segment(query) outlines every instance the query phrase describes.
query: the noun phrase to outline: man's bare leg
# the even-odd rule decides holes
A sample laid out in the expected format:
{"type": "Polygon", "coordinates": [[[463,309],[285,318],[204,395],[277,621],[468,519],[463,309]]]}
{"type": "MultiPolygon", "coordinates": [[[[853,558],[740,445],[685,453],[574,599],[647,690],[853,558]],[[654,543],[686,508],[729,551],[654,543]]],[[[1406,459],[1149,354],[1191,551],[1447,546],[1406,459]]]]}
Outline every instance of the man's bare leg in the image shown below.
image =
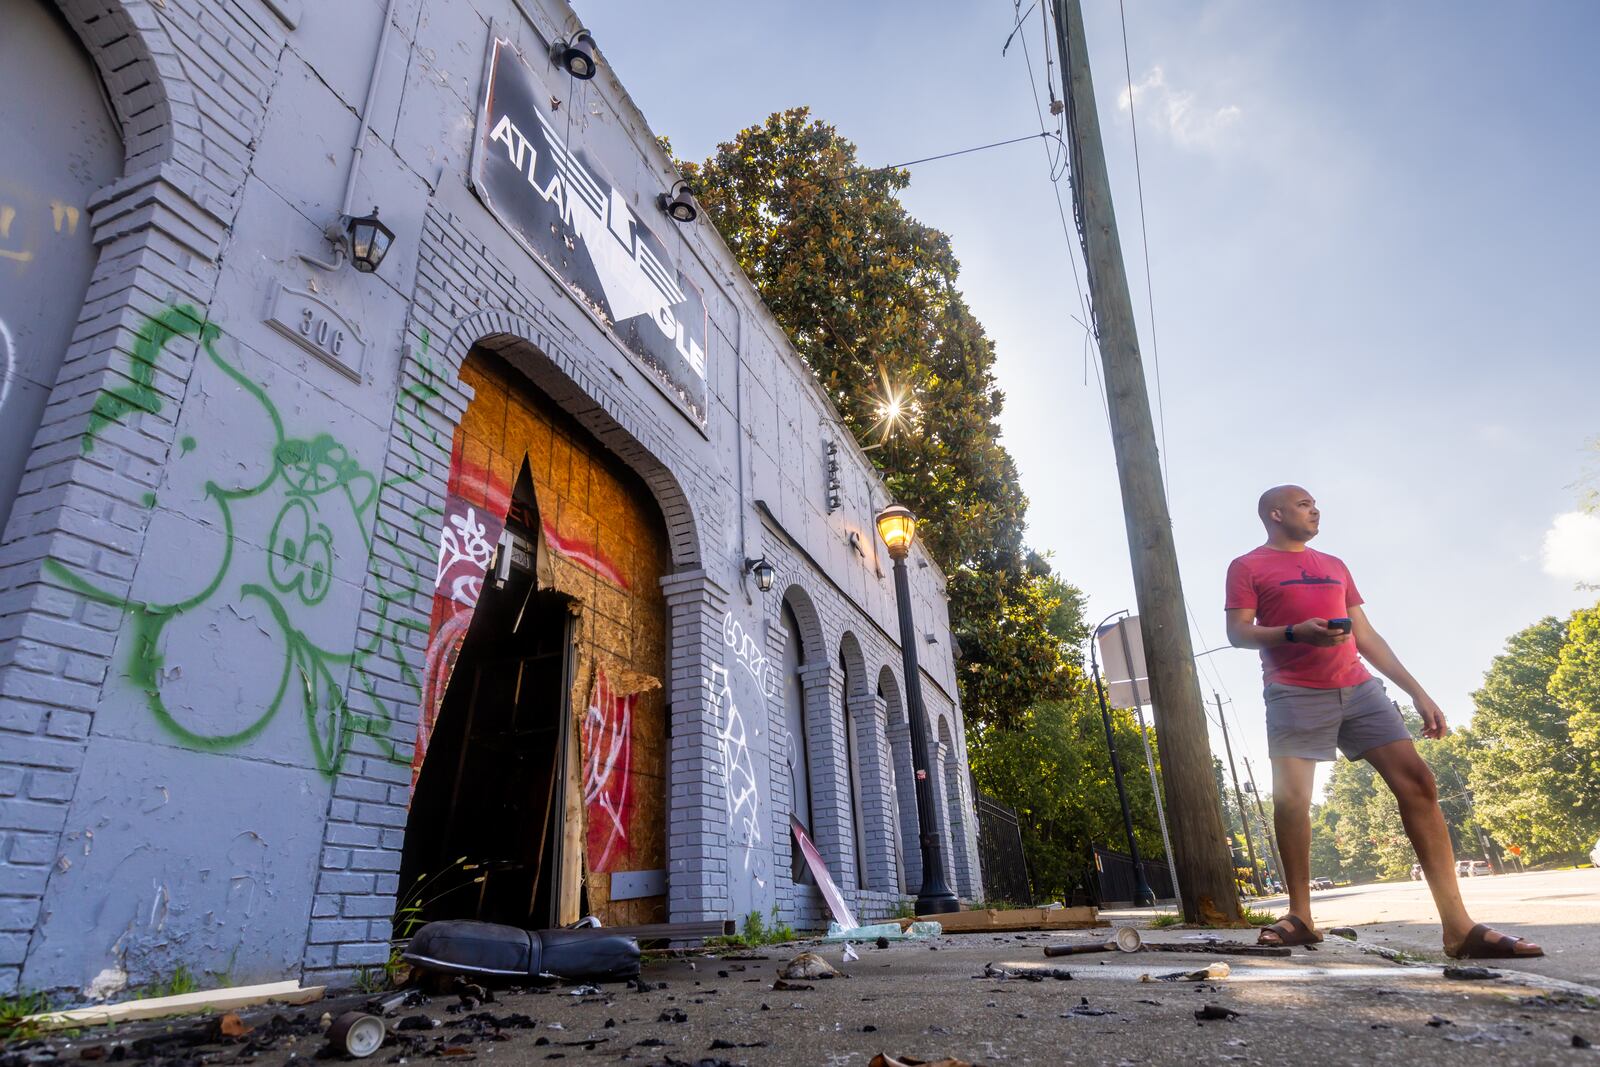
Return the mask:
{"type": "MultiPolygon", "coordinates": [[[[1441,919],[1446,952],[1456,951],[1475,925],[1464,906],[1454,865],[1453,851],[1445,819],[1438,803],[1437,786],[1431,770],[1410,740],[1401,740],[1367,751],[1361,755],[1378,771],[1395,795],[1406,832],[1422,867],[1441,919]]],[[[1539,955],[1538,946],[1524,941],[1518,954],[1539,955]]],[[[1491,943],[1503,936],[1491,931],[1489,935],[1491,943]]]]}
{"type": "MultiPolygon", "coordinates": [[[[1291,757],[1272,758],[1274,819],[1289,901],[1288,913],[1300,919],[1313,932],[1309,879],[1311,826],[1309,816],[1316,760],[1291,757]]],[[[1276,936],[1269,931],[1267,937],[1276,936]]]]}

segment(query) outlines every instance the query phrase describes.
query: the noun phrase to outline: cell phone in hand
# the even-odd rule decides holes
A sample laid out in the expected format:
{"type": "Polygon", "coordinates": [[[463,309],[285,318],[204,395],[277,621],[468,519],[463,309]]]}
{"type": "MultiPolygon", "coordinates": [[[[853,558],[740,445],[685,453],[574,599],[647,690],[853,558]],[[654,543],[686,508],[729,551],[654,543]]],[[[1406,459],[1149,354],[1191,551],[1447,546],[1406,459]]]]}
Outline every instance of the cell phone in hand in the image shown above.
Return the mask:
{"type": "Polygon", "coordinates": [[[1349,634],[1352,630],[1352,620],[1347,617],[1342,618],[1337,618],[1328,620],[1327,625],[1330,630],[1336,630],[1349,634]]]}

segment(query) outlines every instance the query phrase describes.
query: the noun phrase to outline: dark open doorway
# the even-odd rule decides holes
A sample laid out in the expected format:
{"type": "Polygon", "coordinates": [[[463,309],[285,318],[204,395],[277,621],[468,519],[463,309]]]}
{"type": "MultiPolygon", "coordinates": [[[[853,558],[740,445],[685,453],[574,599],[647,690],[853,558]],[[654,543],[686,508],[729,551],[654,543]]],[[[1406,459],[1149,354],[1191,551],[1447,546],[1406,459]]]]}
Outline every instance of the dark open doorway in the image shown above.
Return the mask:
{"type": "MultiPolygon", "coordinates": [[[[572,601],[563,594],[537,588],[532,566],[509,566],[486,581],[444,697],[412,801],[402,859],[397,934],[404,936],[417,921],[469,918],[531,928],[557,926],[563,816],[566,806],[567,739],[571,737],[572,601]]],[[[538,518],[527,514],[532,489],[512,506],[506,529],[530,546],[538,518]]],[[[512,558],[531,562],[531,554],[518,550],[512,558]]]]}

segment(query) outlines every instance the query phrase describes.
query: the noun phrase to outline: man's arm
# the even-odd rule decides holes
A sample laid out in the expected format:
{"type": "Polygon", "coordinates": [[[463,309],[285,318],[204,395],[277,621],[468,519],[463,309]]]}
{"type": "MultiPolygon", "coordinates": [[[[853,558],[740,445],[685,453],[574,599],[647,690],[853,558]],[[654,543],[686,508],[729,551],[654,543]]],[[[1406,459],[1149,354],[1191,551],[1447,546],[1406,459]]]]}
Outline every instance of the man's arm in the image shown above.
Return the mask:
{"type": "MultiPolygon", "coordinates": [[[[1286,626],[1262,626],[1255,623],[1255,608],[1226,609],[1226,631],[1230,644],[1239,648],[1263,649],[1277,647],[1290,643],[1286,626]]],[[[1293,643],[1327,647],[1340,644],[1350,639],[1350,634],[1328,628],[1326,619],[1315,617],[1293,625],[1293,643]]]]}
{"type": "Polygon", "coordinates": [[[1376,669],[1410,696],[1424,723],[1424,736],[1431,738],[1441,738],[1449,732],[1444,716],[1438,706],[1403,665],[1385,640],[1375,629],[1367,618],[1362,607],[1358,605],[1348,608],[1359,653],[1376,669]]]}

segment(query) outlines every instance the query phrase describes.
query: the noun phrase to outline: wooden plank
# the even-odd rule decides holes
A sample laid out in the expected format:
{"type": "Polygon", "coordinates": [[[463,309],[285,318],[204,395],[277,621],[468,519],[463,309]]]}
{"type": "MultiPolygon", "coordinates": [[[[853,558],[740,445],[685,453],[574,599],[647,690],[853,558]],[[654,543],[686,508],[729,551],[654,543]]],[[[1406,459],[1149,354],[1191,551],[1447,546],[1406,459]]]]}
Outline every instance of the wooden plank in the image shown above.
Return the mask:
{"type": "Polygon", "coordinates": [[[25,1021],[43,1031],[104,1025],[119,1022],[152,1019],[211,1010],[222,1011],[271,1002],[305,1004],[321,999],[325,986],[302,987],[295,980],[257,985],[200,991],[172,996],[129,1001],[116,1004],[67,1010],[30,1016],[25,1021]]]}
{"type": "Polygon", "coordinates": [[[603,927],[603,932],[631,936],[640,941],[650,941],[669,940],[674,941],[695,940],[721,936],[730,936],[736,933],[735,924],[732,920],[712,920],[701,922],[665,923],[603,927]]]}
{"type": "Polygon", "coordinates": [[[1091,906],[1053,909],[1029,908],[1019,909],[966,911],[922,916],[918,916],[918,921],[932,921],[940,923],[944,933],[1080,929],[1108,925],[1098,920],[1096,909],[1091,906]]]}

